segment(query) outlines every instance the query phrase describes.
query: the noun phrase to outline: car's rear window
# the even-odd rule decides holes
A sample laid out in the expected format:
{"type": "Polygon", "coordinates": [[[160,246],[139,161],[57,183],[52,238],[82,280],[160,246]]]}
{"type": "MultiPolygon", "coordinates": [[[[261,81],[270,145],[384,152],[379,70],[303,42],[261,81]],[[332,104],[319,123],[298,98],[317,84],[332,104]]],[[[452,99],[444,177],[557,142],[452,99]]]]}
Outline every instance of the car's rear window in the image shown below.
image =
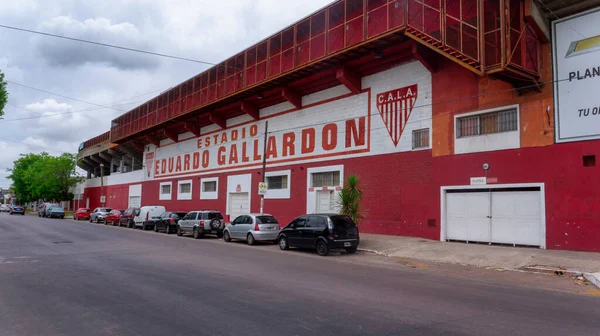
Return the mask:
{"type": "Polygon", "coordinates": [[[187,213],[183,212],[178,212],[176,213],[172,213],[172,218],[175,219],[183,218],[187,213]]]}
{"type": "Polygon", "coordinates": [[[137,210],[134,210],[134,215],[137,216],[140,214],[140,210],[139,209],[135,209],[137,210]]]}
{"type": "Polygon", "coordinates": [[[113,210],[110,208],[102,208],[100,209],[99,210],[99,211],[104,212],[109,212],[113,210]]]}
{"type": "Polygon", "coordinates": [[[223,216],[218,212],[210,212],[208,213],[204,213],[202,217],[206,219],[212,220],[213,219],[223,219],[223,216]]]}
{"type": "Polygon", "coordinates": [[[330,218],[333,223],[335,227],[344,228],[349,228],[356,227],[356,225],[352,219],[350,217],[346,216],[331,216],[330,218]]]}
{"type": "Polygon", "coordinates": [[[79,211],[83,212],[91,212],[91,210],[89,209],[83,209],[79,211]]]}
{"type": "Polygon", "coordinates": [[[275,217],[271,216],[256,216],[256,220],[258,224],[278,224],[278,222],[275,217]]]}

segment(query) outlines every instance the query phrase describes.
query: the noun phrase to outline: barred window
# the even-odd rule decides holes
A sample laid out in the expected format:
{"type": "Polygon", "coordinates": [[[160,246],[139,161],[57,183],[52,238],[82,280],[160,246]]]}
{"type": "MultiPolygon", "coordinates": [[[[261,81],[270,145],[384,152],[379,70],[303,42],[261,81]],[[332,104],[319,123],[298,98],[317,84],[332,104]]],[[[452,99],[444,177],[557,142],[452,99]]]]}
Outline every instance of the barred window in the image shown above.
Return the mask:
{"type": "Polygon", "coordinates": [[[516,109],[509,109],[511,110],[500,111],[465,117],[457,118],[456,133],[457,138],[490,134],[505,132],[516,131],[518,130],[518,117],[516,109]]]}
{"type": "Polygon", "coordinates": [[[429,146],[429,128],[427,128],[423,129],[413,130],[412,135],[412,149],[428,148],[429,146]]]}
{"type": "Polygon", "coordinates": [[[287,189],[288,187],[288,176],[286,175],[281,175],[279,176],[269,176],[268,175],[266,183],[267,182],[268,189],[287,189]]]}
{"type": "Polygon", "coordinates": [[[216,192],[217,190],[217,182],[215,181],[207,181],[202,183],[202,191],[205,192],[216,192]]]}
{"type": "Polygon", "coordinates": [[[192,192],[191,191],[191,183],[183,183],[179,185],[179,193],[183,194],[192,192]]]}
{"type": "Polygon", "coordinates": [[[162,185],[161,188],[161,194],[171,194],[171,185],[162,185]]]}
{"type": "Polygon", "coordinates": [[[340,171],[331,171],[333,172],[312,173],[312,187],[338,186],[340,185],[340,171]]]}

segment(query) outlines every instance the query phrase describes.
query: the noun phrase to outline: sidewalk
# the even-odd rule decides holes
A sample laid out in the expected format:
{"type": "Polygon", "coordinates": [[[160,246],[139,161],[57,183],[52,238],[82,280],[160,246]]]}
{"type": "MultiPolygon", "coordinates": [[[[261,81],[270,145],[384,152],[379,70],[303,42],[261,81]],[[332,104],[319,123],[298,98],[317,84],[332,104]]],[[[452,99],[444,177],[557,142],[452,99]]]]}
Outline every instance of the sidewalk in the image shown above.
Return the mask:
{"type": "Polygon", "coordinates": [[[528,267],[541,266],[585,273],[589,281],[600,287],[600,253],[553,250],[546,250],[531,248],[522,248],[473,244],[444,242],[420,238],[367,234],[360,234],[360,250],[372,252],[391,257],[409,258],[437,262],[452,263],[482,267],[488,267],[508,269],[523,269],[528,267]]]}

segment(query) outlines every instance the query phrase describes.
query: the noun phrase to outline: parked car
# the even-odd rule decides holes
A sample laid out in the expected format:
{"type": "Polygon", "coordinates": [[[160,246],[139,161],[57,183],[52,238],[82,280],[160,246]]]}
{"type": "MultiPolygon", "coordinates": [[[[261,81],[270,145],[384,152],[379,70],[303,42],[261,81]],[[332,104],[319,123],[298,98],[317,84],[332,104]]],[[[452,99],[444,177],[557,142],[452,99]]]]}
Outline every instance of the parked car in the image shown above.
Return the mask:
{"type": "Polygon", "coordinates": [[[113,210],[110,208],[104,208],[100,207],[93,210],[90,215],[89,221],[92,222],[100,223],[101,222],[105,222],[105,217],[113,210]]]}
{"type": "Polygon", "coordinates": [[[185,212],[163,212],[160,216],[150,219],[150,224],[153,224],[153,228],[155,232],[163,231],[168,234],[176,230],[177,224],[187,213],[185,212]]]}
{"type": "Polygon", "coordinates": [[[0,212],[10,212],[11,206],[8,204],[1,204],[0,207],[0,212]]]}
{"type": "Polygon", "coordinates": [[[235,218],[230,224],[226,226],[223,232],[223,237],[224,241],[229,242],[233,239],[244,240],[250,245],[254,245],[259,241],[264,241],[277,242],[279,231],[279,223],[276,218],[268,214],[250,214],[246,215],[241,215],[235,218]]]}
{"type": "Polygon", "coordinates": [[[17,214],[25,215],[25,211],[24,207],[17,205],[12,205],[10,209],[10,215],[17,214]]]}
{"type": "Polygon", "coordinates": [[[90,220],[91,210],[87,208],[80,208],[76,211],[74,212],[74,216],[73,214],[75,220],[90,220]]]}
{"type": "Polygon", "coordinates": [[[120,221],[121,214],[125,212],[125,210],[111,210],[107,216],[105,218],[105,225],[107,224],[111,224],[114,226],[119,225],[120,221]]]}
{"type": "Polygon", "coordinates": [[[121,215],[119,219],[119,226],[125,225],[126,227],[130,228],[134,228],[135,226],[134,217],[138,215],[139,215],[140,209],[138,208],[128,208],[128,209],[124,211],[121,215]]]}
{"type": "Polygon", "coordinates": [[[177,224],[177,235],[181,236],[185,234],[192,234],[195,239],[198,239],[202,237],[206,234],[215,234],[220,238],[223,236],[224,222],[222,214],[217,210],[202,210],[198,211],[192,211],[185,215],[177,224]]]}
{"type": "Polygon", "coordinates": [[[65,215],[65,213],[64,209],[60,206],[51,206],[47,208],[45,217],[54,218],[58,218],[63,219],[65,215]]]}
{"type": "Polygon", "coordinates": [[[354,221],[348,216],[335,214],[311,214],[298,217],[280,231],[278,239],[280,249],[286,250],[290,247],[309,248],[316,249],[318,254],[322,256],[328,255],[330,249],[345,249],[347,253],[356,253],[359,243],[359,235],[358,228],[354,221]]]}
{"type": "Polygon", "coordinates": [[[41,217],[47,217],[49,207],[56,206],[58,207],[60,205],[53,203],[42,203],[38,208],[38,216],[41,217]]]}
{"type": "Polygon", "coordinates": [[[145,230],[150,226],[149,221],[152,217],[156,217],[165,212],[166,212],[166,208],[163,206],[159,206],[153,205],[155,206],[142,206],[138,214],[134,218],[134,222],[135,228],[139,227],[143,230],[145,230]]]}

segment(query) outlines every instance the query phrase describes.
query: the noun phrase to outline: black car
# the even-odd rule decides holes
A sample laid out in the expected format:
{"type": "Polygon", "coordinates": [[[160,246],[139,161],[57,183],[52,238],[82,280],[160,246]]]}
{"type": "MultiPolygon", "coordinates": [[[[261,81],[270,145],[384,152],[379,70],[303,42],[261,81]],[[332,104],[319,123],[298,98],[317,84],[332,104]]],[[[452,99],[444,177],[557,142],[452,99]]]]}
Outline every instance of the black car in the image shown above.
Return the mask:
{"type": "Polygon", "coordinates": [[[298,217],[280,231],[278,238],[279,246],[282,250],[286,250],[290,247],[309,248],[316,249],[318,254],[322,256],[328,255],[330,249],[344,249],[347,253],[351,254],[356,252],[359,244],[359,233],[358,228],[354,221],[348,216],[336,214],[311,214],[298,217]]]}
{"type": "Polygon", "coordinates": [[[155,232],[163,231],[168,234],[175,231],[177,227],[177,224],[181,218],[183,218],[188,212],[163,212],[160,216],[153,218],[149,220],[149,224],[152,225],[155,232]]]}

